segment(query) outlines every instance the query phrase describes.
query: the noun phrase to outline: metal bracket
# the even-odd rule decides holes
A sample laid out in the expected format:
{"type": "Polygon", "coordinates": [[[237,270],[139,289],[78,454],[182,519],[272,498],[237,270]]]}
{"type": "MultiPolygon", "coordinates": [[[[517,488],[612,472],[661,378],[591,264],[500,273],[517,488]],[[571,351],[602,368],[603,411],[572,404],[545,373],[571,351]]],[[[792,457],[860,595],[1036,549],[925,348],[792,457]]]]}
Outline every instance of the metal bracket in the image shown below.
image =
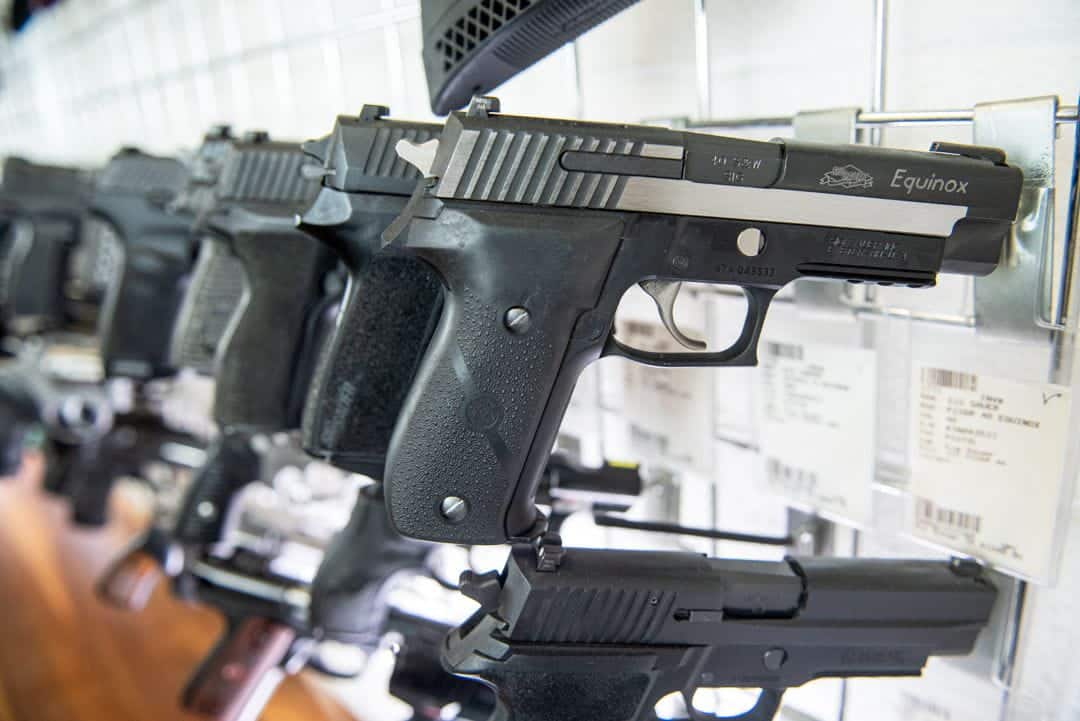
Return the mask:
{"type": "MultiPolygon", "coordinates": [[[[1048,97],[980,104],[975,107],[973,136],[976,144],[1002,148],[1007,153],[1008,163],[1023,170],[1024,181],[1017,221],[1006,243],[1001,264],[995,272],[984,278],[976,278],[974,285],[974,300],[977,329],[981,333],[1026,341],[1045,342],[1050,338],[1046,330],[1064,328],[1064,313],[1059,310],[1053,300],[1054,246],[1054,160],[1058,97],[1048,97]]],[[[1071,244],[1066,238],[1065,262],[1072,256],[1071,244]]]]}

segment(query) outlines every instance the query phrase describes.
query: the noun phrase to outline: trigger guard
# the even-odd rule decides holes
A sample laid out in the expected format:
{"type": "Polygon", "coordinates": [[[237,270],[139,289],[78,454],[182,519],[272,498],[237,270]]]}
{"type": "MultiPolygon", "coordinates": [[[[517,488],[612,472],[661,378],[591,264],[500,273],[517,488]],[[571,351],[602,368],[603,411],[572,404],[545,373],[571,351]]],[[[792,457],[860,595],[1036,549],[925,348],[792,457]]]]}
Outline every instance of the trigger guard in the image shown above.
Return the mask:
{"type": "Polygon", "coordinates": [[[683,696],[690,721],[773,721],[781,705],[784,689],[777,689],[761,688],[759,697],[752,708],[743,713],[732,716],[721,716],[696,710],[693,706],[691,693],[689,698],[684,692],[683,696]]]}
{"type": "Polygon", "coordinates": [[[746,316],[739,337],[724,350],[712,352],[657,352],[641,350],[625,344],[618,340],[611,330],[600,356],[618,356],[650,365],[664,367],[750,366],[757,366],[757,347],[769,305],[777,290],[759,286],[743,286],[742,290],[747,302],[746,316]]]}

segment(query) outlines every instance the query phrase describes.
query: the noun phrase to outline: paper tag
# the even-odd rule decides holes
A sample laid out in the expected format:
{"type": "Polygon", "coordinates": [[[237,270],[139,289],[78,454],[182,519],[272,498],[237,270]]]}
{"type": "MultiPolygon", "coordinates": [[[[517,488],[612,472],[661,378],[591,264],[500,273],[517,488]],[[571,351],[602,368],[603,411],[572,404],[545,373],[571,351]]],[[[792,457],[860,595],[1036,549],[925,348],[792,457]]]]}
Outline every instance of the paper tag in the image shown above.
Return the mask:
{"type": "MultiPolygon", "coordinates": [[[[623,387],[623,413],[630,422],[634,446],[652,458],[641,457],[637,460],[654,460],[695,469],[707,474],[711,469],[711,446],[712,376],[718,370],[711,368],[664,368],[629,362],[624,364],[623,387]]],[[[630,346],[658,352],[684,352],[663,326],[655,322],[627,321],[619,325],[619,337],[630,346]]]]}
{"type": "Polygon", "coordinates": [[[874,350],[827,345],[790,343],[766,340],[760,344],[761,373],[758,397],[760,426],[759,441],[767,486],[795,504],[821,514],[858,525],[864,525],[870,517],[874,454],[876,358],[874,350]]]}
{"type": "Polygon", "coordinates": [[[1070,404],[1070,389],[1056,385],[1021,382],[939,368],[915,367],[911,385],[910,441],[911,453],[911,510],[907,526],[913,535],[978,557],[1031,578],[1048,579],[1061,496],[1070,404]]]}

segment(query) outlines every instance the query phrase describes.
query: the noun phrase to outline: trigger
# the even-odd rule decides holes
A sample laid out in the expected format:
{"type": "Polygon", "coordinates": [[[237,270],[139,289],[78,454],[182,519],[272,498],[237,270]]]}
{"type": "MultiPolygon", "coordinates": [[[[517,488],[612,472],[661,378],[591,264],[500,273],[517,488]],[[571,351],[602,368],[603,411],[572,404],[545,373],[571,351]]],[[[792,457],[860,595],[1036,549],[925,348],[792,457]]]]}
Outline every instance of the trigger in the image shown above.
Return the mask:
{"type": "Polygon", "coordinates": [[[674,311],[675,303],[682,286],[681,281],[672,281],[653,279],[639,282],[639,286],[652,298],[656,304],[662,323],[675,340],[685,347],[692,350],[703,350],[708,346],[704,341],[685,335],[677,326],[674,317],[674,311]]]}

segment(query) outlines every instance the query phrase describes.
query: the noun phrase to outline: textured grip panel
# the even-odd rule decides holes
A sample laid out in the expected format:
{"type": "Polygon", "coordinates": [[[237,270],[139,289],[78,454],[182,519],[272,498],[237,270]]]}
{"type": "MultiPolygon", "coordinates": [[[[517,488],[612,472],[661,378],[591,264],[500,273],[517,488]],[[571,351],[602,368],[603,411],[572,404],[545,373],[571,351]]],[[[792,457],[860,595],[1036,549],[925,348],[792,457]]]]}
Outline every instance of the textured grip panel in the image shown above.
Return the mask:
{"type": "Polygon", "coordinates": [[[64,284],[70,255],[78,237],[79,223],[65,219],[40,219],[34,220],[32,240],[18,267],[13,268],[12,284],[10,288],[11,314],[15,319],[34,320],[36,327],[57,328],[65,322],[64,284]]]}
{"type": "Polygon", "coordinates": [[[278,223],[255,223],[231,235],[232,248],[244,267],[247,288],[246,299],[230,324],[219,353],[216,377],[215,420],[224,427],[239,425],[275,430],[293,427],[290,399],[295,368],[309,316],[322,293],[322,281],[333,260],[330,252],[315,240],[286,224],[278,223]]]}
{"type": "Polygon", "coordinates": [[[80,449],[80,461],[81,471],[69,491],[70,495],[73,523],[94,528],[106,524],[109,498],[117,479],[124,476],[135,476],[140,473],[141,458],[140,453],[146,449],[156,447],[157,440],[153,431],[145,427],[140,429],[135,423],[120,421],[99,440],[93,443],[84,443],[80,449]]]}
{"type": "Polygon", "coordinates": [[[339,467],[381,479],[391,435],[441,308],[442,290],[437,276],[427,265],[410,258],[379,256],[354,272],[334,330],[322,350],[317,370],[307,396],[303,419],[303,445],[306,451],[339,467]]]}
{"type": "Polygon", "coordinates": [[[185,495],[176,523],[175,536],[180,543],[207,544],[220,540],[224,522],[230,503],[237,492],[258,479],[260,470],[260,459],[252,448],[250,434],[242,432],[225,432],[208,451],[204,465],[199,469],[185,495]]]}
{"type": "Polygon", "coordinates": [[[239,260],[233,256],[224,242],[211,236],[202,241],[195,269],[179,310],[170,348],[170,364],[178,368],[188,367],[206,375],[213,375],[215,354],[229,322],[240,303],[244,292],[243,268],[239,260]]]}
{"type": "Polygon", "coordinates": [[[109,285],[99,320],[103,361],[107,375],[146,379],[169,374],[172,370],[168,363],[169,342],[191,262],[190,220],[169,215],[142,197],[135,196],[121,197],[105,194],[95,198],[94,212],[115,226],[121,245],[119,272],[109,285]]]}
{"type": "Polygon", "coordinates": [[[573,380],[558,385],[565,398],[552,396],[579,315],[596,306],[622,231],[621,216],[548,212],[542,217],[514,209],[498,212],[446,205],[437,221],[413,218],[405,247],[434,264],[449,290],[440,323],[408,397],[393,438],[386,469],[387,503],[394,524],[403,535],[444,542],[490,544],[528,533],[536,517],[531,496],[517,502],[531,506],[511,512],[511,500],[520,484],[535,491],[536,478],[522,477],[525,460],[534,446],[548,454],[573,387],[573,380]],[[465,518],[448,520],[440,510],[444,500],[453,497],[466,501],[465,518]],[[527,315],[514,331],[507,325],[507,312],[523,308],[527,315]],[[527,526],[507,528],[511,515],[527,526]]]}

